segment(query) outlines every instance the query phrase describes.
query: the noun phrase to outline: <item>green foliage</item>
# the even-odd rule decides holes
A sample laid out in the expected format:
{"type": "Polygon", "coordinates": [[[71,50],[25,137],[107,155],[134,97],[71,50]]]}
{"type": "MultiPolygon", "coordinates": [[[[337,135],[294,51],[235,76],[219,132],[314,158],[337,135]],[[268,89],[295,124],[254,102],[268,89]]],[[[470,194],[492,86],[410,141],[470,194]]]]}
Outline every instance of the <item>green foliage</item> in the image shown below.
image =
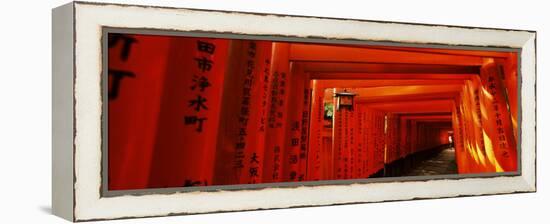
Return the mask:
{"type": "Polygon", "coordinates": [[[333,116],[334,112],[332,111],[334,111],[334,107],[333,103],[329,102],[330,103],[325,103],[324,108],[324,118],[328,120],[331,120],[333,116]]]}

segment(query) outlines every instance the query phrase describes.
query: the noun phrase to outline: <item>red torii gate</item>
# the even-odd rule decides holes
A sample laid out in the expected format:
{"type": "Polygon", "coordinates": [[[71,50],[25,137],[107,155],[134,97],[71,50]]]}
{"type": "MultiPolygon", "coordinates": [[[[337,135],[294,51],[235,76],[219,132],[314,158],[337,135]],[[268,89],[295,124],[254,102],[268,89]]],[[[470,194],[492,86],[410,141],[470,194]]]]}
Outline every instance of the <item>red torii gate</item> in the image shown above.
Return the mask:
{"type": "Polygon", "coordinates": [[[131,69],[137,76],[123,80],[117,99],[109,101],[109,189],[118,189],[259,183],[289,181],[365,178],[380,170],[384,165],[419,149],[447,143],[441,134],[452,127],[460,173],[515,171],[517,167],[517,153],[515,149],[517,136],[517,58],[515,53],[485,51],[356,45],[285,43],[262,41],[131,35],[137,42],[127,59],[113,57],[121,51],[120,46],[110,47],[109,69],[131,69]],[[353,111],[334,111],[334,125],[324,119],[325,102],[332,102],[333,91],[346,89],[358,93],[353,111]],[[199,48],[199,42],[214,44],[216,48],[199,48]],[[191,89],[202,77],[208,77],[208,82],[191,89]],[[159,55],[158,60],[150,60],[152,55],[159,55]]]}

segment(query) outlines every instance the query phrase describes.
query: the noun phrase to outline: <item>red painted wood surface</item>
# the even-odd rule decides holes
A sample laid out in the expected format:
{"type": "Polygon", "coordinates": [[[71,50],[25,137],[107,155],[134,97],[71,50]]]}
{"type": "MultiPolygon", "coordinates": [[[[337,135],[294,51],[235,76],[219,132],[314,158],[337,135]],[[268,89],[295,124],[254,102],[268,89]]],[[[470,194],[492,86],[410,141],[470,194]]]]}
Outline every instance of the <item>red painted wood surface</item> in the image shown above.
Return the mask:
{"type": "Polygon", "coordinates": [[[459,173],[517,171],[518,88],[517,53],[399,47],[305,44],[250,40],[238,40],[138,35],[115,35],[110,37],[109,58],[108,146],[109,190],[219,185],[368,178],[381,171],[388,165],[421,151],[449,144],[452,138],[459,173]],[[353,109],[336,110],[334,93],[342,91],[357,93],[353,109]],[[333,106],[332,117],[325,113],[333,106]]]}

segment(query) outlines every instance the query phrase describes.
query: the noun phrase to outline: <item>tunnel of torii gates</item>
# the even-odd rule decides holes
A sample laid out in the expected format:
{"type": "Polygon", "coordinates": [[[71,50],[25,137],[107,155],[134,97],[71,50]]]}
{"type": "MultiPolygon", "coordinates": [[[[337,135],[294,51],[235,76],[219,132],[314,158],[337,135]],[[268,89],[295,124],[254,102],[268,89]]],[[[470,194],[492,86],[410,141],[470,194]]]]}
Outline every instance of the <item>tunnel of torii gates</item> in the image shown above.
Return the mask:
{"type": "Polygon", "coordinates": [[[370,178],[394,162],[419,152],[453,143],[459,174],[490,172],[517,171],[517,119],[518,109],[517,54],[512,52],[355,45],[340,45],[140,35],[109,36],[109,113],[108,170],[109,190],[327,180],[370,178]],[[332,119],[325,119],[325,106],[338,104],[335,93],[356,93],[351,107],[334,107],[332,119]],[[134,40],[129,44],[122,44],[124,39],[134,40]],[[196,80],[206,80],[201,86],[196,80]]]}

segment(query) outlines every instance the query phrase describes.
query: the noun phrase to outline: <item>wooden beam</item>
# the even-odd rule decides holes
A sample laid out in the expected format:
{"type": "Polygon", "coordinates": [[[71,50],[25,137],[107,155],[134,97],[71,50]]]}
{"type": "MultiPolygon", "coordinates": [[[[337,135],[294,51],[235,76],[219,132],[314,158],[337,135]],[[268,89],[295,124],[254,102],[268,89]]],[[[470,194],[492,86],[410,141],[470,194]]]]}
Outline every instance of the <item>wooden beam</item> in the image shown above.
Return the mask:
{"type": "Polygon", "coordinates": [[[475,50],[449,49],[426,47],[428,48],[416,47],[404,47],[382,46],[371,46],[365,45],[367,46],[356,46],[359,47],[374,49],[393,50],[397,51],[412,52],[429,53],[449,55],[466,56],[492,57],[495,58],[507,58],[516,53],[514,52],[495,51],[475,50]]]}
{"type": "Polygon", "coordinates": [[[323,62],[309,61],[307,62],[293,62],[304,66],[305,72],[315,73],[330,72],[332,73],[345,72],[374,73],[412,73],[455,74],[480,74],[480,66],[470,66],[448,65],[418,64],[387,63],[372,63],[328,62],[323,62]]]}
{"type": "Polygon", "coordinates": [[[459,79],[446,80],[428,79],[371,79],[367,80],[318,80],[319,85],[323,88],[343,88],[341,87],[350,88],[363,88],[370,87],[393,86],[398,86],[421,85],[440,85],[451,84],[460,85],[464,84],[464,81],[459,79]]]}
{"type": "Polygon", "coordinates": [[[436,119],[443,120],[448,120],[452,119],[452,116],[450,115],[440,115],[434,114],[436,115],[425,114],[427,115],[404,115],[400,116],[401,118],[408,119],[425,119],[438,120],[436,119]]]}
{"type": "Polygon", "coordinates": [[[328,80],[358,80],[381,79],[389,79],[393,80],[398,79],[413,79],[436,80],[469,80],[478,74],[453,74],[431,73],[422,73],[418,74],[412,73],[311,73],[311,79],[328,80]]]}
{"type": "Polygon", "coordinates": [[[402,96],[406,95],[429,94],[440,93],[459,92],[463,89],[463,85],[449,84],[444,85],[421,85],[399,86],[388,86],[376,87],[362,88],[350,89],[349,91],[357,94],[356,97],[368,97],[391,96],[402,96]]]}
{"type": "Polygon", "coordinates": [[[387,112],[400,113],[422,113],[445,112],[451,112],[452,100],[425,100],[423,101],[416,101],[400,102],[396,103],[392,102],[388,103],[378,103],[366,104],[367,107],[387,112]]]}
{"type": "MultiPolygon", "coordinates": [[[[426,53],[439,54],[461,56],[474,56],[483,57],[504,58],[508,58],[513,56],[516,52],[506,51],[477,50],[454,49],[439,47],[412,47],[404,46],[406,47],[394,46],[366,45],[350,44],[314,44],[316,45],[320,45],[338,47],[347,47],[354,48],[371,49],[386,50],[407,52],[418,53],[426,53]]],[[[303,43],[306,45],[313,45],[311,44],[303,43]]]]}
{"type": "Polygon", "coordinates": [[[413,100],[450,100],[454,99],[460,93],[456,92],[443,92],[428,94],[422,94],[400,95],[388,96],[366,97],[357,97],[356,100],[357,103],[366,103],[364,104],[372,103],[395,102],[405,102],[413,100]]]}
{"type": "Polygon", "coordinates": [[[383,49],[375,49],[344,46],[315,45],[311,44],[291,44],[290,53],[290,61],[311,61],[334,62],[359,62],[382,63],[396,63],[419,64],[455,65],[482,65],[483,63],[482,57],[476,56],[450,55],[439,54],[423,52],[410,52],[397,50],[383,49]]]}

